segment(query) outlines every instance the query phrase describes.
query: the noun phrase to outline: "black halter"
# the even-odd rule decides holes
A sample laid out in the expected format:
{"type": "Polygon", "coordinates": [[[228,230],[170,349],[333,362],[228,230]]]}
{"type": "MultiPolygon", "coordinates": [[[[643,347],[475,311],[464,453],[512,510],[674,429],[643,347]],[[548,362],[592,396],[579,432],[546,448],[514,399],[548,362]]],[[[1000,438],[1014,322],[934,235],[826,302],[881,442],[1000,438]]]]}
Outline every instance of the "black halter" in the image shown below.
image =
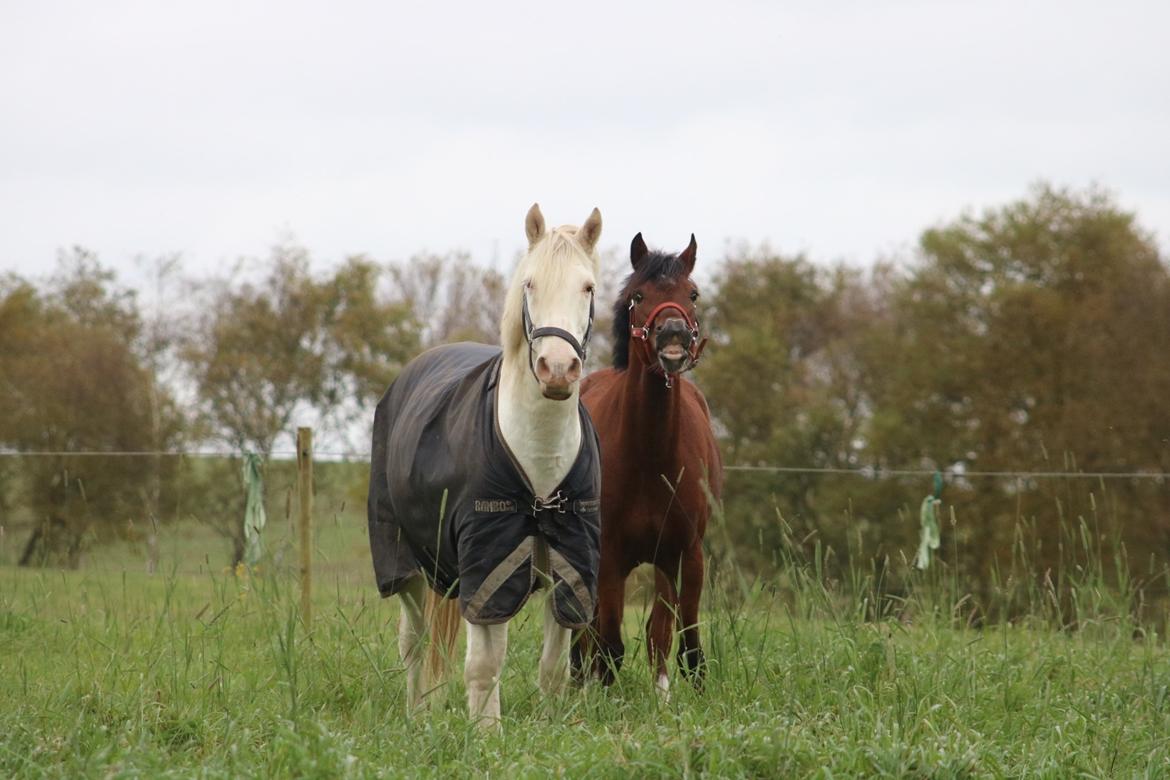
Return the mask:
{"type": "Polygon", "coordinates": [[[590,292],[590,304],[588,324],[582,340],[578,341],[573,334],[563,329],[555,327],[546,327],[534,328],[527,303],[527,296],[526,291],[523,295],[522,310],[523,326],[528,346],[528,352],[530,371],[535,375],[533,360],[533,343],[536,339],[546,336],[554,336],[567,342],[573,349],[584,365],[587,357],[587,348],[594,319],[594,294],[590,292]]]}

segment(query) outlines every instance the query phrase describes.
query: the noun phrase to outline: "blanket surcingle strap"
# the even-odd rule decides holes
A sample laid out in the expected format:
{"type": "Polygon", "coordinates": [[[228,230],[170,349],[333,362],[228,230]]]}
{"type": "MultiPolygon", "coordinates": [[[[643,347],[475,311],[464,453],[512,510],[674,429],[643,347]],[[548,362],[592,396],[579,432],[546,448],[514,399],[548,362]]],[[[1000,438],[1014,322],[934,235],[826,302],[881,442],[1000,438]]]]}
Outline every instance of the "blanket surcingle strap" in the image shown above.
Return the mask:
{"type": "Polygon", "coordinates": [[[589,624],[595,604],[599,555],[600,461],[598,440],[586,410],[578,403],[583,442],[569,473],[551,497],[538,499],[499,431],[496,415],[497,383],[502,354],[498,348],[464,342],[433,349],[411,362],[384,394],[375,413],[368,508],[369,531],[377,586],[384,597],[398,592],[408,579],[421,573],[438,593],[459,598],[464,618],[476,624],[503,623],[515,615],[536,588],[550,585],[557,622],[566,627],[581,628],[589,624]]]}

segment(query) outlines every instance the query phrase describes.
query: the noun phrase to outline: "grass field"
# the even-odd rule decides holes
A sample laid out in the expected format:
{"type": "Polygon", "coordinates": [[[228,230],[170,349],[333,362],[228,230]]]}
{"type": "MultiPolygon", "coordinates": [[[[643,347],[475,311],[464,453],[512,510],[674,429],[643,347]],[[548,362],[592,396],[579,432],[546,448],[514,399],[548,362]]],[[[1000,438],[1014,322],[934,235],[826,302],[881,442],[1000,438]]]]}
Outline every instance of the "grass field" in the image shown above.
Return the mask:
{"type": "MultiPolygon", "coordinates": [[[[503,683],[503,729],[483,735],[465,717],[459,681],[446,710],[410,721],[404,717],[404,681],[395,638],[397,603],[378,600],[371,586],[363,522],[347,513],[324,521],[318,531],[316,617],[308,634],[298,620],[287,525],[270,525],[274,561],[253,574],[223,570],[223,547],[198,526],[174,528],[163,545],[163,573],[147,575],[138,548],[115,545],[98,549],[77,573],[0,567],[0,777],[107,776],[506,777],[829,777],[1170,776],[1170,658],[1161,637],[1144,633],[1121,618],[1080,622],[1080,631],[1054,631],[1039,620],[974,629],[952,620],[948,609],[920,609],[914,619],[865,620],[864,596],[823,585],[807,572],[788,572],[782,582],[746,583],[724,570],[708,588],[703,627],[711,671],[702,694],[676,679],[668,704],[654,695],[639,633],[646,611],[636,597],[628,613],[626,666],[612,690],[589,686],[546,702],[535,688],[541,611],[534,601],[514,624],[503,683]]],[[[949,597],[936,581],[930,604],[949,597]]]]}

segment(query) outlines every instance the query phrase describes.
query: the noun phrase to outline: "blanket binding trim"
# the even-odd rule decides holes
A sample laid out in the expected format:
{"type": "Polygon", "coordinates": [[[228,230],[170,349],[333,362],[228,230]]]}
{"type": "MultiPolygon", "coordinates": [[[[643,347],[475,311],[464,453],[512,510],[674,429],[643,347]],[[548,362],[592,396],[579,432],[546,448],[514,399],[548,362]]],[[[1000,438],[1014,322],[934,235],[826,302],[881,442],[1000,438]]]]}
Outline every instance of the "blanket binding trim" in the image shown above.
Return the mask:
{"type": "Polygon", "coordinates": [[[549,558],[553,571],[557,573],[565,583],[569,585],[587,617],[592,615],[594,611],[594,604],[579,573],[556,549],[548,548],[549,558]]]}
{"type": "Polygon", "coordinates": [[[533,554],[534,537],[528,536],[487,575],[465,609],[465,618],[472,622],[479,618],[479,613],[495,593],[533,554]]]}

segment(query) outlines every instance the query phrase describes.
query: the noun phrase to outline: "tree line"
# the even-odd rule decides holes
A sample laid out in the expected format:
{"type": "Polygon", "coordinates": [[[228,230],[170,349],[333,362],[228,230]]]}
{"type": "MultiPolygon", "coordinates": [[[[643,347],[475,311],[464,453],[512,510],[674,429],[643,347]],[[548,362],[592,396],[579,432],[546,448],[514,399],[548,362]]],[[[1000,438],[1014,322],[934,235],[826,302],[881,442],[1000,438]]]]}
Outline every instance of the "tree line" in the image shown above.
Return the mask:
{"type": "MultiPolygon", "coordinates": [[[[808,467],[807,473],[733,472],[728,477],[722,534],[711,535],[746,567],[767,569],[778,550],[794,538],[887,566],[913,551],[918,532],[917,503],[931,486],[924,476],[882,476],[896,468],[946,473],[943,560],[991,588],[1001,562],[1025,553],[1038,572],[1055,564],[1070,528],[1091,528],[1154,572],[1170,561],[1170,486],[1164,478],[1094,480],[1023,476],[1014,473],[1170,473],[1170,271],[1153,237],[1108,192],[1036,186],[1025,198],[926,229],[908,256],[859,268],[749,247],[703,261],[715,274],[703,287],[702,321],[711,341],[694,376],[707,395],[727,464],[808,467]]],[[[150,265],[153,306],[82,249],[64,255],[53,277],[36,281],[9,275],[0,282],[0,449],[19,452],[164,451],[214,447],[268,455],[305,414],[339,439],[361,430],[377,397],[409,358],[431,345],[461,339],[494,342],[506,278],[460,254],[420,256],[399,264],[353,256],[327,274],[314,273],[305,249],[281,244],[267,257],[215,278],[190,279],[174,257],[150,265]]],[[[0,459],[0,514],[25,530],[23,563],[76,565],[85,545],[140,528],[181,518],[170,493],[200,494],[202,518],[231,540],[233,558],[242,554],[242,490],[225,463],[179,471],[174,458],[74,458],[45,455],[0,459]]],[[[600,299],[612,298],[627,267],[621,252],[607,256],[600,299]]],[[[608,326],[599,321],[592,363],[606,360],[608,326]]]]}

